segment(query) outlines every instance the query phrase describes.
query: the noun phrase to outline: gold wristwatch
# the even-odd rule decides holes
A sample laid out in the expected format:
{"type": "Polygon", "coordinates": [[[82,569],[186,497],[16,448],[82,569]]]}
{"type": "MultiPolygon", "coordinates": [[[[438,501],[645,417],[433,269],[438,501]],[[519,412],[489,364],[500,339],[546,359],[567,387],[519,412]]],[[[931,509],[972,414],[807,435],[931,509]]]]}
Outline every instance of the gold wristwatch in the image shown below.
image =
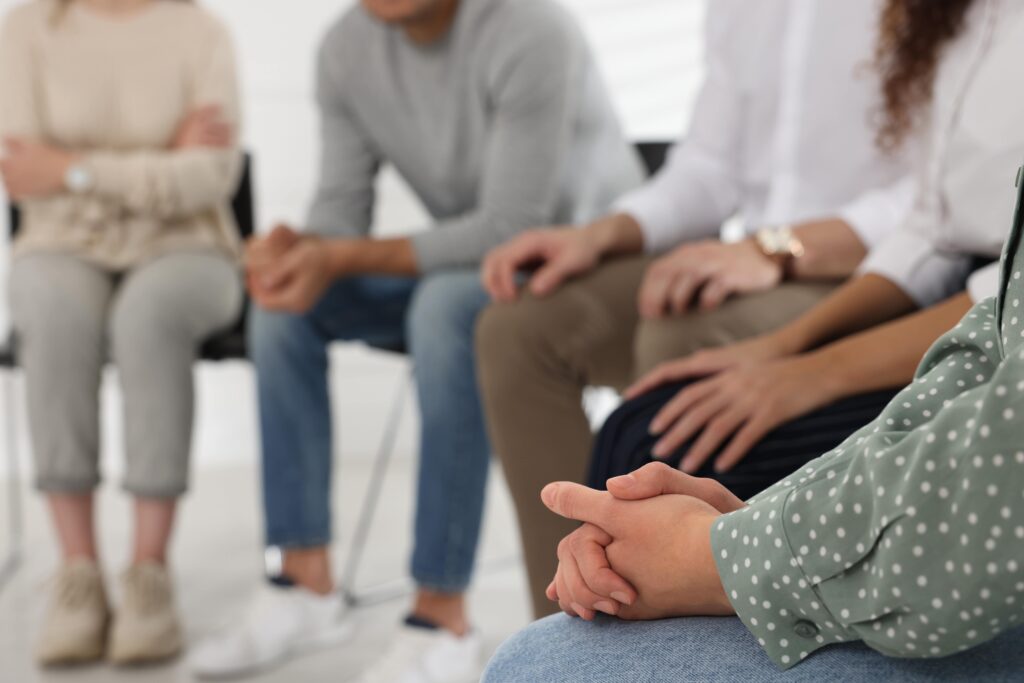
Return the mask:
{"type": "Polygon", "coordinates": [[[783,269],[784,277],[788,278],[791,274],[793,262],[803,256],[805,252],[804,245],[794,232],[792,225],[783,225],[762,228],[756,232],[755,240],[759,248],[765,256],[780,263],[783,269]]]}

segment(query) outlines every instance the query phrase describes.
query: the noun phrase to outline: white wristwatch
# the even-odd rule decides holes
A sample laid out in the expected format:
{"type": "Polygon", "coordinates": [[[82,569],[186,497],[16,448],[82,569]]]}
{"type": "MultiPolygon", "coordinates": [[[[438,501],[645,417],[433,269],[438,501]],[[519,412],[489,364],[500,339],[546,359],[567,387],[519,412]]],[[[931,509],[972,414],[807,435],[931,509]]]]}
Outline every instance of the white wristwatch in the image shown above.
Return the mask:
{"type": "Polygon", "coordinates": [[[68,168],[64,177],[64,186],[71,192],[75,194],[83,194],[89,191],[92,187],[93,183],[91,174],[87,167],[83,164],[77,163],[68,168]]]}

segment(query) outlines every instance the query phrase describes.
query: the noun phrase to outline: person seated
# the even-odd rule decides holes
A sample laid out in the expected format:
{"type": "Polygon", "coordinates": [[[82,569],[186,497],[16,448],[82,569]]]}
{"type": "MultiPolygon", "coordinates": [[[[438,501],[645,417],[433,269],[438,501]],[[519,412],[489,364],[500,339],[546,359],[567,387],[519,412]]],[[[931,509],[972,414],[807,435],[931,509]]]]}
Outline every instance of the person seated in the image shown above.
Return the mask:
{"type": "MultiPolygon", "coordinates": [[[[484,312],[477,330],[480,380],[491,438],[513,493],[524,546],[535,614],[551,610],[543,592],[554,566],[556,545],[572,526],[554,520],[536,497],[543,484],[558,479],[583,481],[594,438],[579,398],[586,385],[626,386],[659,363],[701,349],[762,334],[792,320],[834,292],[842,280],[852,275],[869,248],[876,246],[906,218],[913,198],[914,141],[888,154],[876,147],[870,119],[879,104],[877,77],[864,67],[873,54],[879,7],[874,3],[828,2],[781,3],[719,0],[707,4],[706,76],[686,138],[676,146],[664,169],[644,187],[620,199],[610,214],[583,227],[531,231],[488,254],[483,269],[484,284],[497,303],[484,312]],[[718,239],[724,222],[739,214],[747,238],[729,244],[718,239]],[[517,272],[540,265],[529,277],[521,297],[517,272]]],[[[838,441],[878,413],[891,393],[844,415],[835,426],[838,441]]],[[[774,481],[763,473],[756,481],[762,487],[774,481]]]]}
{"type": "Polygon", "coordinates": [[[30,0],[10,11],[0,31],[0,131],[5,149],[0,168],[7,193],[20,209],[20,228],[13,246],[10,293],[18,360],[24,370],[36,487],[45,495],[62,557],[35,656],[44,665],[79,663],[106,657],[116,663],[151,662],[175,655],[184,645],[167,558],[177,502],[187,489],[193,405],[192,367],[201,341],[238,321],[243,300],[238,233],[228,206],[240,176],[242,156],[236,146],[239,102],[232,43],[226,30],[211,14],[191,3],[160,0],[30,0]],[[134,498],[134,538],[130,564],[120,580],[120,604],[111,616],[94,530],[94,492],[100,481],[99,388],[107,356],[117,366],[124,407],[125,491],[134,498]]]}
{"type": "Polygon", "coordinates": [[[591,485],[628,472],[653,459],[664,459],[689,473],[708,472],[746,498],[763,488],[748,485],[768,474],[776,480],[841,441],[853,415],[864,421],[877,399],[908,383],[926,349],[975,303],[996,294],[998,263],[989,264],[964,277],[980,263],[998,258],[1012,205],[996,188],[1013,176],[1024,153],[1024,130],[1017,126],[1017,116],[1024,117],[1024,99],[1007,95],[994,81],[1014,71],[1024,51],[1009,44],[1021,35],[1013,31],[1014,22],[1024,23],[1016,10],[1000,10],[983,1],[925,9],[908,0],[888,0],[878,50],[885,105],[878,142],[889,150],[915,128],[929,129],[928,153],[919,171],[919,192],[909,219],[871,252],[857,277],[787,325],[741,343],[666,362],[643,377],[625,394],[628,399],[599,438],[590,473],[591,485]],[[997,30],[988,25],[990,15],[1009,25],[997,30]]]}
{"type": "Polygon", "coordinates": [[[477,315],[489,300],[479,282],[478,263],[487,250],[532,225],[592,219],[643,178],[638,157],[626,141],[585,39],[568,14],[549,0],[363,0],[330,29],[320,50],[317,92],[322,121],[323,153],[319,186],[304,234],[283,226],[250,244],[247,257],[249,289],[257,304],[250,321],[251,351],[258,379],[266,544],[283,549],[283,573],[262,589],[246,619],[195,649],[191,668],[202,677],[242,674],[266,668],[298,653],[342,642],[353,630],[330,568],[332,440],[327,348],[333,340],[352,340],[411,353],[422,418],[412,574],[417,588],[410,614],[381,659],[363,674],[362,681],[409,680],[429,666],[436,682],[476,679],[481,667],[481,635],[471,627],[464,600],[477,549],[490,456],[477,390],[473,337],[477,315]],[[383,163],[393,164],[432,215],[432,228],[403,238],[371,238],[375,176],[383,163]]]}
{"type": "MultiPolygon", "coordinates": [[[[1024,555],[1024,456],[1020,416],[1024,413],[1024,319],[1018,313],[1024,293],[1024,184],[1019,183],[1018,208],[999,275],[997,295],[979,302],[928,350],[912,382],[872,421],[835,448],[745,503],[714,479],[696,478],[657,462],[608,481],[606,493],[569,482],[551,483],[540,495],[553,512],[584,524],[559,544],[559,566],[547,592],[569,616],[548,617],[507,641],[498,651],[484,676],[484,683],[649,680],[699,681],[884,680],[1017,680],[1024,665],[1022,606],[1024,555]]],[[[993,25],[1017,51],[1024,33],[1021,16],[993,25]]]]}

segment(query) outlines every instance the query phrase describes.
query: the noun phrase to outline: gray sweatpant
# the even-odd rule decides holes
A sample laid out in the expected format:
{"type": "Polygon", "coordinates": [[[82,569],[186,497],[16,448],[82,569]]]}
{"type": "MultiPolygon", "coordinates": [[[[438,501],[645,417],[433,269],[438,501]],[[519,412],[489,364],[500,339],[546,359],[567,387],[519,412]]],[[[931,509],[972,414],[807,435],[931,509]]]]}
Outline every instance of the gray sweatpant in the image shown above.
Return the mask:
{"type": "Polygon", "coordinates": [[[242,287],[238,268],[225,257],[213,252],[194,251],[169,254],[122,273],[114,273],[66,253],[29,253],[16,258],[11,269],[11,310],[27,387],[29,423],[36,466],[36,485],[45,492],[90,492],[99,483],[99,392],[102,369],[108,357],[117,366],[123,395],[126,457],[125,489],[136,496],[160,498],[177,497],[187,489],[193,406],[192,367],[200,341],[235,321],[242,303],[242,287]]]}

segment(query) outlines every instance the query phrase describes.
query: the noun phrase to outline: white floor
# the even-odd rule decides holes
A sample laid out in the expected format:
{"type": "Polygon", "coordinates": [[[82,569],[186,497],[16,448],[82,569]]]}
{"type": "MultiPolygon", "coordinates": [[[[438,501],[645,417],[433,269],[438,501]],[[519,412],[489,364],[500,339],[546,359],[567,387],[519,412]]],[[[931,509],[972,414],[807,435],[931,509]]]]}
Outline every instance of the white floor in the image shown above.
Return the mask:
{"type": "MultiPolygon", "coordinates": [[[[247,595],[259,579],[262,567],[255,445],[249,370],[242,364],[237,367],[205,368],[200,372],[200,402],[207,402],[206,416],[215,401],[225,414],[224,425],[200,424],[197,441],[204,452],[194,475],[193,490],[184,503],[174,551],[174,568],[179,588],[179,599],[190,642],[211,632],[243,606],[247,595]],[[211,449],[226,451],[212,458],[211,449]]],[[[116,670],[101,665],[78,670],[40,671],[31,662],[33,638],[42,615],[49,576],[54,568],[55,554],[43,505],[26,487],[26,560],[11,584],[0,592],[0,683],[66,682],[72,683],[125,682],[159,683],[192,680],[180,662],[145,670],[116,670]]],[[[334,556],[341,567],[369,475],[374,442],[403,366],[391,360],[367,357],[359,352],[342,351],[336,359],[334,375],[347,390],[337,392],[338,423],[344,428],[335,477],[335,521],[341,542],[334,556]]],[[[529,609],[512,511],[498,468],[493,468],[478,578],[471,595],[473,618],[486,637],[489,651],[528,622],[529,609]]],[[[392,464],[361,577],[364,584],[403,578],[409,551],[413,485],[415,418],[405,419],[397,457],[392,464]]],[[[350,645],[291,663],[254,681],[347,681],[386,647],[392,629],[404,613],[407,603],[404,599],[358,611],[359,635],[350,645]]],[[[114,577],[128,554],[129,511],[125,497],[116,489],[116,473],[101,491],[100,523],[103,551],[114,577]]],[[[6,498],[0,491],[0,529],[6,529],[6,498]]],[[[0,553],[6,548],[7,535],[0,530],[0,553]]],[[[116,463],[108,463],[108,470],[116,472],[116,463]]]]}

